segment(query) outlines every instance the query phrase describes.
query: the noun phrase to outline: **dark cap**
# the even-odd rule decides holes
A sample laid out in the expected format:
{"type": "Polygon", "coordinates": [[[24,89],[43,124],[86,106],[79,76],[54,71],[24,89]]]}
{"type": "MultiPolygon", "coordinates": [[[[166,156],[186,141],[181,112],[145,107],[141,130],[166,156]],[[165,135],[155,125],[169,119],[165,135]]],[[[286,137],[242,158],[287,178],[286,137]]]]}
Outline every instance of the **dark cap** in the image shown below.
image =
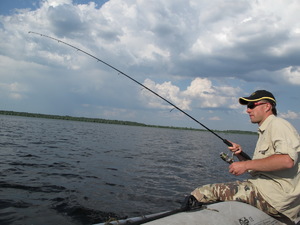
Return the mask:
{"type": "Polygon", "coordinates": [[[269,92],[265,90],[257,90],[248,97],[240,97],[239,99],[239,103],[243,105],[247,105],[250,102],[254,102],[262,100],[267,100],[276,105],[276,101],[275,98],[272,93],[269,92]]]}

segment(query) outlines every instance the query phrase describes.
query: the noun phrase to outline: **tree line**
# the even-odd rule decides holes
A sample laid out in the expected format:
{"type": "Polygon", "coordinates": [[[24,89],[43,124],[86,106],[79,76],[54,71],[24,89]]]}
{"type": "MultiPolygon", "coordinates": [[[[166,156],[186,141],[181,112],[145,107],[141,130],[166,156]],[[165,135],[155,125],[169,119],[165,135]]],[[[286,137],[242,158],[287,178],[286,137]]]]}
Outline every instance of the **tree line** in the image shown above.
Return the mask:
{"type": "MultiPolygon", "coordinates": [[[[163,128],[177,129],[186,130],[206,131],[208,130],[192,128],[184,127],[163,126],[153,125],[147,125],[147,124],[130,121],[112,120],[98,118],[76,117],[66,115],[64,116],[35,113],[21,112],[10,111],[0,110],[0,114],[5,115],[17,116],[28,117],[44,118],[49,119],[70,120],[72,121],[91,122],[95,123],[114,124],[123,125],[148,127],[163,128]]],[[[225,131],[212,130],[215,132],[229,133],[248,134],[256,134],[256,132],[249,131],[233,130],[223,130],[225,131]]]]}

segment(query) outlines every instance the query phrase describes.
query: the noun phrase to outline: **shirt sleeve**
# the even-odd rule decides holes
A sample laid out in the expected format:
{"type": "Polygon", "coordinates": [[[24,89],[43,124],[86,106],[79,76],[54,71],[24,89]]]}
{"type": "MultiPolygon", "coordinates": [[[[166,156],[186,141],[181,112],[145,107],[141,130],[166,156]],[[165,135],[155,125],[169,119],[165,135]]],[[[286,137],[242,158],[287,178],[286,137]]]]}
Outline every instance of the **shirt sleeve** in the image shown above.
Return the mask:
{"type": "Polygon", "coordinates": [[[287,154],[293,159],[294,163],[296,163],[298,159],[298,152],[300,152],[300,145],[299,136],[297,132],[294,127],[284,120],[276,120],[276,121],[273,125],[272,129],[273,133],[272,137],[272,141],[274,145],[275,154],[287,154]]]}

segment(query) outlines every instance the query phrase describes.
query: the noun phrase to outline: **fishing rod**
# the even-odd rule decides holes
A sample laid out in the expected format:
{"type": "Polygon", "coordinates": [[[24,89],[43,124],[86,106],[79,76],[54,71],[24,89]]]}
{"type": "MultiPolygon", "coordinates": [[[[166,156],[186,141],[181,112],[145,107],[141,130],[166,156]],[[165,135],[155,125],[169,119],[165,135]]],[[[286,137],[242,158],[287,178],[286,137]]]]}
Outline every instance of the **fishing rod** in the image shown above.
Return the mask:
{"type": "MultiPolygon", "coordinates": [[[[200,125],[210,132],[223,141],[226,145],[231,147],[233,145],[229,141],[223,138],[215,132],[193,117],[171,102],[157,93],[152,90],[135,79],[106,62],[91,54],[77,47],[58,39],[50,36],[35,32],[30,31],[27,33],[37,35],[51,39],[75,49],[93,58],[109,67],[128,78],[139,85],[146,89],[172,106],[181,112],[200,125]]],[[[246,153],[242,152],[239,154],[250,161],[251,159],[246,153]]],[[[221,153],[221,157],[223,160],[222,154],[224,154],[225,153],[221,153]]]]}
{"type": "Polygon", "coordinates": [[[193,196],[192,195],[185,197],[185,198],[180,208],[178,208],[173,210],[152,214],[148,215],[144,215],[137,217],[128,218],[119,220],[113,219],[111,219],[103,223],[97,224],[94,225],[138,225],[146,223],[166,217],[182,212],[194,211],[208,208],[202,203],[197,201],[197,199],[193,196]]]}

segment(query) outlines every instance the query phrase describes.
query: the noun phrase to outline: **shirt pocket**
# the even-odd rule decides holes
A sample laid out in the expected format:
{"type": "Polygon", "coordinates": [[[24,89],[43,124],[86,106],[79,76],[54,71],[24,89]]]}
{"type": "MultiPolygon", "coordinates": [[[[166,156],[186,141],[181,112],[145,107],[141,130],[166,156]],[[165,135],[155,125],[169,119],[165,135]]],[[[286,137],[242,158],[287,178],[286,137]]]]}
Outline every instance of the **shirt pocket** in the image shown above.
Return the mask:
{"type": "Polygon", "coordinates": [[[270,146],[268,144],[264,144],[260,146],[259,145],[258,151],[259,155],[261,155],[266,156],[270,154],[269,151],[270,146]]]}

